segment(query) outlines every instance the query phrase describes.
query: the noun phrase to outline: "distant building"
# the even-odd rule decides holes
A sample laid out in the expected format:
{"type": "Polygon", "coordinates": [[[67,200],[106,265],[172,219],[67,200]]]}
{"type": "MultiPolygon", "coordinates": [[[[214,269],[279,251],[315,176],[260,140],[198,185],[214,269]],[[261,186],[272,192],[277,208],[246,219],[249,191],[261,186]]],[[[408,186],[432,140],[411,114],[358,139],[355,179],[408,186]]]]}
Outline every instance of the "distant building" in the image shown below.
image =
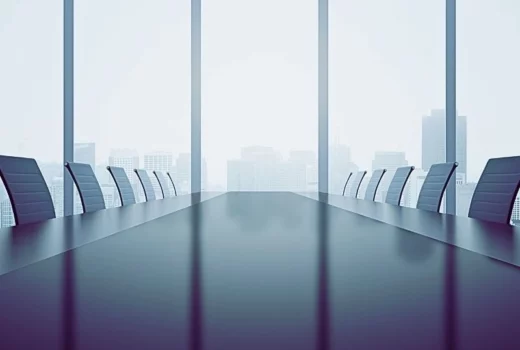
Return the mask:
{"type": "Polygon", "coordinates": [[[227,187],[229,191],[306,191],[311,186],[315,186],[315,184],[309,183],[307,175],[313,171],[312,167],[316,165],[316,160],[313,152],[303,151],[296,151],[292,152],[288,160],[284,160],[280,154],[270,147],[253,146],[241,148],[241,158],[237,160],[229,160],[227,166],[227,187]]]}
{"type": "Polygon", "coordinates": [[[514,225],[520,225],[520,197],[517,197],[515,200],[513,209],[512,213],[512,217],[511,220],[514,225]]]}
{"type": "Polygon", "coordinates": [[[475,183],[467,183],[461,184],[456,186],[457,197],[456,208],[456,214],[460,216],[468,216],[470,204],[477,184],[475,183]]]}
{"type": "Polygon", "coordinates": [[[137,184],[137,179],[134,173],[134,169],[139,168],[139,156],[137,151],[128,149],[116,149],[111,151],[109,158],[109,166],[119,167],[123,168],[129,179],[132,184],[137,184]]]}
{"type": "Polygon", "coordinates": [[[74,162],[87,164],[91,165],[92,169],[95,169],[96,163],[96,150],[95,143],[74,143],[74,162]]]}
{"type": "Polygon", "coordinates": [[[408,166],[408,161],[406,160],[406,156],[405,152],[375,152],[373,161],[372,162],[372,171],[380,169],[385,169],[388,171],[393,171],[400,167],[404,166],[408,166]]]}
{"type": "MultiPolygon", "coordinates": [[[[180,153],[177,158],[175,165],[172,171],[172,176],[175,182],[176,189],[178,194],[186,194],[191,192],[191,153],[180,153]]],[[[206,161],[203,157],[201,167],[201,189],[206,191],[207,187],[207,170],[206,161]]]]}
{"type": "MultiPolygon", "coordinates": [[[[432,110],[430,116],[423,116],[422,123],[422,168],[427,171],[433,164],[445,162],[446,156],[446,118],[444,110],[439,109],[432,110]]],[[[467,175],[467,120],[466,116],[457,115],[456,120],[456,157],[459,164],[455,172],[467,175]]]]}
{"type": "MultiPolygon", "coordinates": [[[[293,182],[292,186],[297,189],[294,191],[299,191],[300,187],[304,191],[310,192],[314,192],[318,191],[318,163],[316,155],[314,151],[295,150],[297,151],[291,151],[289,155],[288,163],[295,166],[302,165],[305,169],[305,178],[300,177],[293,182]],[[306,182],[302,184],[298,182],[302,180],[306,182]]],[[[301,174],[295,169],[296,174],[301,174]]]]}
{"type": "Polygon", "coordinates": [[[169,172],[173,170],[173,154],[168,152],[155,152],[153,153],[149,153],[144,155],[144,169],[148,171],[151,178],[153,187],[156,195],[160,199],[162,196],[162,192],[159,184],[152,172],[157,171],[162,172],[166,177],[166,172],[169,172]]]}
{"type": "Polygon", "coordinates": [[[173,167],[173,154],[168,152],[155,152],[153,153],[149,153],[144,155],[144,169],[150,171],[159,171],[164,172],[171,171],[173,167]]]}
{"type": "MultiPolygon", "coordinates": [[[[54,205],[56,217],[62,217],[64,214],[64,205],[63,200],[64,196],[63,187],[63,177],[55,177],[52,181],[50,188],[50,192],[54,205]]],[[[79,212],[81,213],[82,209],[80,208],[79,212]]],[[[82,202],[79,202],[80,207],[82,202]]],[[[75,207],[77,204],[75,202],[75,207]]]]}
{"type": "Polygon", "coordinates": [[[408,196],[409,194],[409,207],[415,208],[416,207],[419,196],[421,190],[427,175],[427,172],[421,169],[415,169],[410,176],[408,189],[409,189],[408,196]]]}
{"type": "Polygon", "coordinates": [[[356,172],[359,170],[357,165],[352,161],[350,149],[348,146],[335,143],[330,146],[329,153],[329,193],[336,194],[342,194],[345,182],[350,172],[356,172]]]}
{"type": "Polygon", "coordinates": [[[0,202],[0,221],[1,227],[10,227],[15,225],[14,215],[12,209],[11,204],[9,199],[7,198],[0,202]]]}
{"type": "Polygon", "coordinates": [[[120,201],[119,199],[119,195],[115,186],[113,185],[102,185],[101,188],[103,195],[106,207],[107,208],[112,208],[116,206],[120,201]]]}

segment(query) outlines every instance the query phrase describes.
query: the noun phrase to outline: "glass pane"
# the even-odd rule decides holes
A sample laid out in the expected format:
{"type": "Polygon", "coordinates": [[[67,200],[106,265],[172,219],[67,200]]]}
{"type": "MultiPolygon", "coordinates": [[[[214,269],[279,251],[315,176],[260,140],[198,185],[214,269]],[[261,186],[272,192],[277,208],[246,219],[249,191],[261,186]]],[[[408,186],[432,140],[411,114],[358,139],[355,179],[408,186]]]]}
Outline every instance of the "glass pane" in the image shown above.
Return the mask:
{"type": "MultiPolygon", "coordinates": [[[[27,157],[36,159],[49,188],[54,204],[57,216],[63,216],[63,57],[63,0],[24,0],[1,0],[0,5],[0,41],[1,45],[0,62],[0,126],[2,133],[0,140],[0,153],[4,155],[27,157]]],[[[14,225],[14,218],[9,200],[4,187],[0,181],[0,226],[5,227],[14,225]]]]}
{"type": "MultiPolygon", "coordinates": [[[[458,0],[457,5],[457,104],[460,114],[467,116],[467,125],[458,125],[459,129],[456,133],[467,133],[467,159],[468,167],[467,182],[457,186],[457,215],[467,215],[474,190],[488,159],[497,157],[516,156],[520,154],[520,145],[518,141],[518,132],[520,125],[517,110],[518,93],[517,84],[520,79],[520,41],[520,27],[518,20],[520,13],[520,3],[513,0],[486,1],[482,0],[458,0]]],[[[519,199],[517,198],[513,212],[513,223],[520,222],[519,199]]]]}
{"type": "Polygon", "coordinates": [[[103,190],[107,207],[119,205],[119,196],[106,169],[106,165],[121,166],[125,169],[133,185],[138,201],[145,201],[144,193],[133,168],[147,169],[158,191],[158,186],[151,171],[171,171],[179,193],[188,193],[190,186],[190,163],[185,160],[189,159],[190,145],[190,0],[154,0],[146,3],[136,0],[119,1],[115,0],[80,0],[75,2],[75,14],[76,24],[75,41],[76,76],[75,149],[76,161],[92,164],[103,190]]]}
{"type": "Polygon", "coordinates": [[[254,1],[232,0],[209,0],[204,2],[202,16],[203,34],[202,53],[202,130],[203,170],[207,163],[207,178],[203,177],[203,190],[260,191],[278,190],[317,191],[317,128],[318,122],[317,97],[317,4],[315,0],[276,0],[254,1]]]}
{"type": "Polygon", "coordinates": [[[354,1],[330,0],[330,159],[329,172],[331,193],[341,194],[347,177],[350,171],[366,170],[367,174],[359,192],[359,197],[364,198],[366,186],[374,169],[384,168],[388,170],[379,187],[375,201],[384,201],[388,187],[396,169],[401,166],[412,165],[416,167],[407,185],[401,204],[414,208],[429,165],[426,164],[428,149],[433,147],[440,152],[431,162],[444,162],[443,127],[431,131],[425,124],[429,116],[443,115],[445,103],[445,5],[443,1],[388,0],[354,1]],[[424,144],[425,137],[435,138],[434,144],[424,144]]]}

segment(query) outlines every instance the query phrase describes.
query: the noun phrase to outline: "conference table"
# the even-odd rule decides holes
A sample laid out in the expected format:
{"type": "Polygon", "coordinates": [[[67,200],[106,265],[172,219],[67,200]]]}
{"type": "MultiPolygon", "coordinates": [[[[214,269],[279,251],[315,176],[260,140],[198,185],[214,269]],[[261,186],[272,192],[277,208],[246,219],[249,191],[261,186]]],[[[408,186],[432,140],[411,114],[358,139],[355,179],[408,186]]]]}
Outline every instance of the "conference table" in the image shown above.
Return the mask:
{"type": "Polygon", "coordinates": [[[334,195],[282,192],[230,192],[193,194],[51,220],[45,222],[0,230],[0,349],[270,349],[520,349],[520,228],[334,195]]]}

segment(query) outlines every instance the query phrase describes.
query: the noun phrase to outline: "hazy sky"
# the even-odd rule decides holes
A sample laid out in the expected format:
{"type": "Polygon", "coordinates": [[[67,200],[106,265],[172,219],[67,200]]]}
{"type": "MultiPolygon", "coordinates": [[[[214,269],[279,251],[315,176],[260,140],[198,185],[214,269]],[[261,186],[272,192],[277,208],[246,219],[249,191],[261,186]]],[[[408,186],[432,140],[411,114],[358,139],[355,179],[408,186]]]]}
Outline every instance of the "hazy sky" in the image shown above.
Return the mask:
{"type": "MultiPolygon", "coordinates": [[[[240,147],[255,144],[275,147],[283,152],[293,149],[317,150],[317,0],[203,0],[203,154],[208,164],[209,182],[225,184],[226,160],[239,156],[240,147]]],[[[177,153],[190,151],[190,0],[75,0],[76,141],[96,141],[99,162],[106,161],[111,148],[136,148],[141,154],[155,150],[167,150],[177,153]]],[[[421,117],[434,108],[443,108],[445,100],[445,0],[330,0],[330,139],[351,146],[353,159],[359,166],[370,169],[374,151],[405,151],[410,163],[419,165],[421,161],[421,117]]],[[[0,126],[0,153],[30,156],[46,161],[62,161],[62,0],[0,0],[0,126]]],[[[517,83],[520,79],[520,26],[517,19],[520,15],[520,3],[516,0],[458,0],[458,111],[468,116],[468,158],[469,180],[476,180],[488,157],[520,154],[520,120],[517,110],[517,83]]]]}

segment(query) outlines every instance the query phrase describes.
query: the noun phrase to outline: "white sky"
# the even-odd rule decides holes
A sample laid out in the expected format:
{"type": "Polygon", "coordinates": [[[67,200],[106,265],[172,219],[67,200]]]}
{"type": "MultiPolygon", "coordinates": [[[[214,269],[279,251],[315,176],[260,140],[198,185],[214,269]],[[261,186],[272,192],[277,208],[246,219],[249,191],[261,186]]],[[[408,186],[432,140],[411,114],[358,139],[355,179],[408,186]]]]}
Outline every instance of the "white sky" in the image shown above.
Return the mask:
{"type": "MultiPolygon", "coordinates": [[[[208,164],[209,182],[225,184],[226,160],[239,156],[240,147],[255,144],[274,147],[284,152],[293,149],[317,150],[317,0],[203,0],[203,154],[208,164]]],[[[97,143],[98,162],[106,161],[111,148],[136,148],[141,154],[155,150],[190,152],[190,0],[76,0],[76,78],[76,141],[97,143]]],[[[375,151],[404,150],[410,163],[421,165],[421,117],[432,109],[444,107],[445,0],[330,0],[330,138],[351,146],[353,159],[360,167],[369,168],[375,151]]],[[[0,0],[0,153],[31,156],[43,161],[62,161],[62,0],[0,0]]],[[[488,157],[520,154],[517,84],[520,79],[520,23],[520,3],[516,0],[458,0],[458,111],[468,116],[468,167],[470,180],[477,180],[488,157]]]]}

